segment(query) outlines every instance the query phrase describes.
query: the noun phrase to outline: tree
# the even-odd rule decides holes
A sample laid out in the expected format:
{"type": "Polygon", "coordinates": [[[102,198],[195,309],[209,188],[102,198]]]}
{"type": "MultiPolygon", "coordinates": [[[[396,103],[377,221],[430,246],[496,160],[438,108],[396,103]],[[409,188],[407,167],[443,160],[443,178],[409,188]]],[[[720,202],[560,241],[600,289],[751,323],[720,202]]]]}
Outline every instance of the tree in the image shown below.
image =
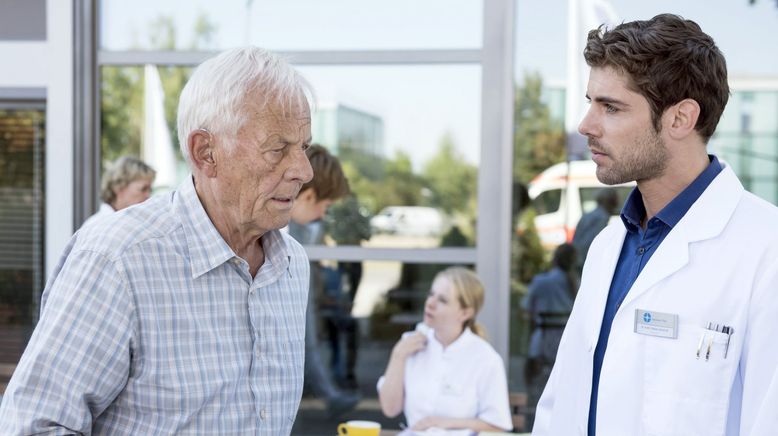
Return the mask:
{"type": "Polygon", "coordinates": [[[536,175],[553,164],[566,161],[565,135],[562,121],[556,121],[551,118],[548,106],[542,102],[541,96],[542,90],[542,79],[538,73],[526,75],[523,86],[517,86],[515,101],[514,126],[514,179],[527,183],[536,175]]]}
{"type": "Polygon", "coordinates": [[[119,67],[110,66],[101,68],[101,131],[102,157],[103,161],[112,161],[125,154],[139,156],[142,138],[143,110],[143,69],[138,67],[119,67]]]}
{"type": "MultiPolygon", "coordinates": [[[[101,148],[103,161],[115,160],[119,156],[127,154],[140,156],[141,150],[143,122],[143,91],[144,87],[143,68],[136,66],[108,66],[101,69],[101,148]]],[[[180,157],[176,128],[177,109],[180,93],[192,72],[192,68],[173,66],[158,66],[165,98],[165,116],[172,137],[174,148],[180,157]]],[[[174,19],[168,16],[161,16],[151,22],[148,33],[150,47],[161,50],[175,50],[177,46],[177,34],[174,19]]],[[[205,13],[200,13],[194,24],[194,36],[189,45],[192,50],[204,49],[211,46],[211,42],[216,29],[205,13]]]]}
{"type": "Polygon", "coordinates": [[[474,202],[477,183],[477,170],[474,166],[466,162],[465,158],[458,151],[451,135],[447,132],[441,139],[438,145],[438,152],[426,164],[422,174],[429,184],[431,191],[431,205],[440,208],[450,214],[454,212],[467,213],[474,202]]]}

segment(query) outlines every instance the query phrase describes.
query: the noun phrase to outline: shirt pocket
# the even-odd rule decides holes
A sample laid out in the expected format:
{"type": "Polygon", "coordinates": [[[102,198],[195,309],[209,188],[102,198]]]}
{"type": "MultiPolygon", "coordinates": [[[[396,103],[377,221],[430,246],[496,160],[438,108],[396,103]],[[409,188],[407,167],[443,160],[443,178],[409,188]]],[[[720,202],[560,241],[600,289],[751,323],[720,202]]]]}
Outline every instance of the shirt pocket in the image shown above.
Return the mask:
{"type": "Polygon", "coordinates": [[[477,394],[472,385],[475,381],[455,380],[448,379],[441,382],[439,386],[439,391],[437,396],[438,402],[436,409],[441,416],[456,418],[475,418],[477,414],[477,394]]]}
{"type": "Polygon", "coordinates": [[[689,324],[679,326],[678,339],[651,337],[646,339],[642,424],[646,435],[679,436],[711,436],[724,435],[730,391],[737,366],[736,356],[731,353],[724,357],[727,346],[727,335],[689,324]]]}

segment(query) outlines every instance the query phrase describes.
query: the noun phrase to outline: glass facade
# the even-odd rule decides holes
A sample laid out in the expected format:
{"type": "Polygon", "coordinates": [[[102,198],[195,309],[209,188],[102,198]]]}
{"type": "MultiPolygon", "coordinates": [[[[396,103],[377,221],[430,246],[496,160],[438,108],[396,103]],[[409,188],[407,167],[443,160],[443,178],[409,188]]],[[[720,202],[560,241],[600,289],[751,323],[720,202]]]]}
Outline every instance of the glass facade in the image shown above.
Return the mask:
{"type": "Polygon", "coordinates": [[[477,48],[481,46],[483,3],[478,0],[428,0],[422,3],[411,0],[401,0],[390,2],[366,2],[355,0],[338,0],[323,2],[312,0],[262,0],[224,0],[216,7],[208,0],[187,1],[179,0],[160,2],[145,0],[130,4],[119,0],[100,1],[100,45],[103,50],[154,50],[163,49],[184,50],[201,49],[218,50],[241,45],[254,44],[273,50],[372,50],[477,48]],[[448,29],[458,29],[454,34],[448,29]]]}
{"type": "MultiPolygon", "coordinates": [[[[324,230],[318,244],[306,247],[316,272],[331,279],[316,289],[321,350],[332,375],[343,391],[357,391],[364,399],[348,417],[380,420],[397,429],[400,421],[382,418],[376,399],[375,383],[385,367],[391,348],[401,335],[421,320],[423,303],[435,272],[450,264],[475,264],[477,243],[479,166],[482,159],[482,71],[477,50],[481,50],[484,5],[481,1],[374,4],[340,1],[341,5],[297,2],[293,11],[286,2],[227,2],[216,11],[209,5],[186,4],[187,13],[169,5],[141,4],[129,9],[119,1],[99,1],[99,46],[104,60],[100,67],[100,134],[103,163],[128,153],[147,160],[161,145],[145,140],[149,129],[166,129],[175,157],[178,182],[188,173],[179,155],[175,127],[177,98],[193,66],[220,49],[250,42],[271,50],[292,51],[290,61],[313,86],[312,127],[313,142],[321,143],[342,161],[353,195],[333,205],[320,225],[324,230]],[[341,355],[350,354],[327,340],[336,330],[334,320],[352,319],[358,330],[357,382],[344,385],[341,355]],[[164,121],[151,127],[147,113],[164,112],[164,121]],[[441,37],[434,28],[459,29],[456,36],[441,37]],[[154,102],[148,98],[151,86],[163,89],[154,102]],[[343,15],[342,8],[361,13],[343,15]]],[[[320,401],[305,394],[294,434],[319,434],[323,425],[333,429],[335,423],[320,401]]]]}

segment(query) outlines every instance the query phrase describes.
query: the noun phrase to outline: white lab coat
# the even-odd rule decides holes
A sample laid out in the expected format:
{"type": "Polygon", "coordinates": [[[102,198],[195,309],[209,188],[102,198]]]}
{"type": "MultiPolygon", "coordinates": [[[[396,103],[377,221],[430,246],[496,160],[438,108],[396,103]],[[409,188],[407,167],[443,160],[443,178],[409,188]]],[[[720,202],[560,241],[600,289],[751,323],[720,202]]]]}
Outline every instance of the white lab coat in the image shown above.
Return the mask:
{"type": "MultiPolygon", "coordinates": [[[[778,208],[746,192],[730,168],[725,167],[660,245],[638,277],[615,315],[602,367],[597,410],[597,436],[692,435],[778,435],[778,208]],[[650,310],[678,315],[678,335],[676,340],[634,333],[635,309],[650,310]],[[696,351],[709,321],[734,327],[725,360],[726,335],[710,333],[706,340],[712,339],[710,358],[705,360],[706,342],[700,359],[696,358],[696,351]]],[[[533,436],[586,436],[594,354],[610,284],[626,232],[622,222],[607,226],[593,242],[584,267],[581,287],[562,339],[554,368],[537,408],[533,436]]]]}

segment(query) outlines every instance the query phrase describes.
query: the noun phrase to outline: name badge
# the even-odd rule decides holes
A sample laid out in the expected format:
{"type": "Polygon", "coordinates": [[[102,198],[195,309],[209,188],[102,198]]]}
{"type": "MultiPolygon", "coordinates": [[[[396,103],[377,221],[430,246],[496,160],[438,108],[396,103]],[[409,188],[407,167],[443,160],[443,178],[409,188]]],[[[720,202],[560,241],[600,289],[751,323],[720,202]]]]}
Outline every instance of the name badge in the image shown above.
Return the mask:
{"type": "Polygon", "coordinates": [[[678,315],[640,309],[635,310],[634,332],[646,335],[661,337],[676,339],[678,334],[678,315]]]}

